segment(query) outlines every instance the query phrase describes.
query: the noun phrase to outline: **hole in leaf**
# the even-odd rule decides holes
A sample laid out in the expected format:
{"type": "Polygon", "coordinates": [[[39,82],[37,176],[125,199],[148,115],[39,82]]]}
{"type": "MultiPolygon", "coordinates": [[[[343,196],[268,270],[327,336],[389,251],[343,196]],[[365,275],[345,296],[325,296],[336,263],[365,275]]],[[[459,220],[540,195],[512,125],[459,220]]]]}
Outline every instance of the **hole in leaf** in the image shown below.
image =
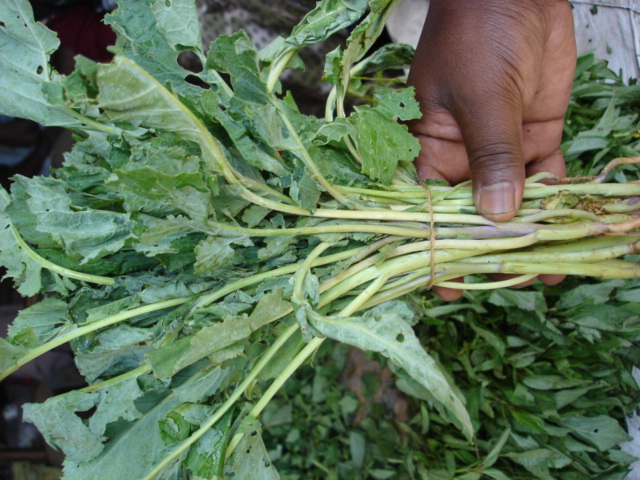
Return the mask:
{"type": "Polygon", "coordinates": [[[43,70],[43,66],[39,65],[36,70],[36,72],[38,75],[42,74],[43,70]]]}
{"type": "Polygon", "coordinates": [[[400,343],[404,342],[405,338],[403,334],[401,333],[396,336],[396,341],[400,343]]]}
{"type": "Polygon", "coordinates": [[[84,420],[89,419],[97,410],[97,408],[98,407],[94,406],[84,411],[74,411],[73,413],[78,417],[84,420]]]}
{"type": "Polygon", "coordinates": [[[188,75],[185,77],[185,81],[193,85],[195,85],[203,89],[209,89],[210,85],[203,81],[196,75],[188,75]]]}
{"type": "Polygon", "coordinates": [[[177,59],[178,64],[184,68],[192,72],[197,73],[203,71],[204,67],[199,57],[192,51],[188,50],[184,50],[179,53],[177,59]]]}
{"type": "Polygon", "coordinates": [[[2,28],[6,28],[6,24],[4,22],[0,22],[0,27],[2,28]]]}

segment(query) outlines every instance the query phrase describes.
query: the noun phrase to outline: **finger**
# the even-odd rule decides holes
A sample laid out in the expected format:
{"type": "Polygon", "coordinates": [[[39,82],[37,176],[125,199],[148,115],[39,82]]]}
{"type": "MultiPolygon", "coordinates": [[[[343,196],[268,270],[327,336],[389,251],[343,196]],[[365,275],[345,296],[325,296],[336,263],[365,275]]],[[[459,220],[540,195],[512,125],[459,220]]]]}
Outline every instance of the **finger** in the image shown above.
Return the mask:
{"type": "Polygon", "coordinates": [[[421,145],[420,153],[414,162],[418,176],[421,180],[430,179],[439,179],[444,180],[450,184],[455,185],[468,179],[470,175],[466,151],[463,144],[459,141],[455,141],[447,139],[439,138],[428,135],[416,135],[421,145]]]}
{"type": "Polygon", "coordinates": [[[538,277],[545,285],[549,286],[553,286],[558,284],[563,281],[566,277],[566,275],[548,274],[543,274],[538,277]]]}
{"type": "Polygon", "coordinates": [[[473,184],[473,193],[475,205],[481,214],[494,221],[508,221],[515,215],[520,206],[523,192],[525,173],[522,149],[522,110],[516,93],[509,93],[507,86],[502,86],[503,91],[489,98],[487,103],[466,106],[463,110],[453,112],[459,124],[467,151],[473,184]]]}
{"type": "MultiPolygon", "coordinates": [[[[559,146],[550,153],[540,158],[535,158],[526,164],[526,175],[529,176],[543,172],[547,172],[552,174],[558,178],[562,178],[566,177],[566,166],[563,154],[559,146]]],[[[526,141],[525,143],[525,155],[527,154],[526,141]]]]}
{"type": "MultiPolygon", "coordinates": [[[[434,285],[432,288],[433,292],[442,300],[447,302],[454,301],[460,298],[463,294],[463,289],[455,289],[434,285]]],[[[463,278],[455,278],[448,281],[454,282],[458,282],[463,283],[463,278]]]]}

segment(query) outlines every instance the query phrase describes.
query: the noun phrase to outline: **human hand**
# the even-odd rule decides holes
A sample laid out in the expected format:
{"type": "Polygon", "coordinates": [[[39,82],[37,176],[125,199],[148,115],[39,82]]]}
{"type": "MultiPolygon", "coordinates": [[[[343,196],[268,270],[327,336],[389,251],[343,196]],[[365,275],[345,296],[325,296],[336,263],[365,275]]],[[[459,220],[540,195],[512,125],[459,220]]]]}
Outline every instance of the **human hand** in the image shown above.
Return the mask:
{"type": "MultiPolygon", "coordinates": [[[[576,50],[571,7],[567,0],[432,0],[428,15],[409,76],[409,83],[414,86],[423,116],[408,126],[421,142],[421,152],[415,163],[420,178],[444,179],[452,185],[472,178],[474,202],[480,214],[494,221],[507,221],[515,215],[521,204],[525,177],[545,170],[561,177],[566,175],[560,144],[576,63],[576,50]]],[[[437,294],[448,300],[456,298],[462,291],[438,289],[437,294]]],[[[560,281],[559,276],[540,276],[541,281],[551,284],[560,281]]]]}

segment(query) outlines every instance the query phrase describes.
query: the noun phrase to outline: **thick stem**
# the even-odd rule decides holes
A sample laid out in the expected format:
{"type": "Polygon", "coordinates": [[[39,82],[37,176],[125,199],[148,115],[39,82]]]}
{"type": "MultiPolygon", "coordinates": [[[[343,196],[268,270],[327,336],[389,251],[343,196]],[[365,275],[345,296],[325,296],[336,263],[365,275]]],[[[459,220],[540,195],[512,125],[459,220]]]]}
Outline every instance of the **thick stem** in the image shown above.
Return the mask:
{"type": "MultiPolygon", "coordinates": [[[[314,337],[274,380],[259,400],[247,415],[254,417],[258,416],[273,397],[290,377],[321,345],[324,342],[325,338],[314,337]]],[[[234,450],[243,438],[244,433],[237,433],[231,440],[228,445],[225,456],[225,461],[229,458],[234,450]]]]}
{"type": "Polygon", "coordinates": [[[530,264],[519,262],[505,262],[493,264],[463,263],[450,263],[441,267],[439,271],[459,275],[501,273],[514,274],[551,274],[587,276],[603,279],[628,279],[640,277],[640,266],[634,263],[612,260],[586,264],[564,263],[536,264],[530,264]]]}
{"type": "Polygon", "coordinates": [[[474,283],[467,283],[448,281],[437,282],[437,285],[441,287],[446,287],[452,289],[475,290],[484,290],[505,288],[515,286],[530,280],[536,278],[537,274],[527,274],[525,275],[521,275],[512,278],[499,281],[474,283]]]}
{"type": "Polygon", "coordinates": [[[151,371],[151,367],[145,364],[137,368],[125,373],[109,379],[105,381],[90,385],[78,390],[85,393],[89,393],[95,391],[120,383],[127,380],[131,378],[136,378],[142,375],[151,371]]]}
{"type": "Polygon", "coordinates": [[[43,344],[28,351],[26,355],[17,359],[13,366],[0,373],[0,380],[5,378],[23,365],[45,353],[57,347],[82,336],[98,330],[137,316],[181,305],[197,297],[195,296],[179,297],[168,300],[147,305],[106,317],[106,318],[77,327],[43,344]]]}
{"type": "Polygon", "coordinates": [[[272,92],[282,73],[296,52],[296,49],[291,48],[291,49],[286,51],[282,54],[275,60],[270,68],[268,76],[266,82],[268,91],[272,92]]]}
{"type": "MultiPolygon", "coordinates": [[[[392,257],[379,265],[374,262],[358,272],[354,272],[336,284],[330,280],[326,284],[332,288],[322,288],[321,304],[327,304],[355,290],[360,286],[368,283],[383,275],[388,279],[416,271],[425,273],[429,273],[431,269],[431,252],[427,250],[396,257],[392,257]],[[416,267],[421,265],[429,265],[424,268],[416,267]]],[[[481,255],[487,251],[463,250],[436,250],[436,265],[463,259],[477,255],[481,255]]]]}
{"type": "Polygon", "coordinates": [[[325,224],[309,227],[287,228],[249,228],[215,222],[209,222],[209,225],[219,234],[229,233],[234,234],[243,234],[256,237],[287,236],[307,236],[331,233],[369,233],[381,235],[386,235],[401,236],[419,238],[428,238],[429,234],[428,230],[424,230],[418,224],[414,227],[406,227],[390,224],[386,225],[377,223],[359,224],[353,223],[325,224]]]}
{"type": "MultiPolygon", "coordinates": [[[[617,244],[607,245],[608,242],[595,242],[591,241],[579,242],[583,244],[582,248],[578,249],[579,245],[570,244],[545,247],[539,247],[533,250],[513,253],[508,252],[490,255],[485,255],[480,258],[471,258],[465,259],[465,263],[492,263],[513,262],[537,264],[571,263],[576,264],[594,263],[621,257],[628,254],[637,253],[640,249],[640,240],[634,238],[629,242],[627,237],[623,237],[617,244]],[[599,247],[599,243],[604,244],[599,247]]],[[[606,240],[617,237],[602,237],[594,240],[606,240]]]]}
{"type": "Polygon", "coordinates": [[[614,159],[609,162],[595,179],[594,181],[597,183],[605,182],[604,181],[611,171],[615,169],[618,165],[635,164],[640,163],[640,157],[624,157],[614,159]]]}
{"type": "Polygon", "coordinates": [[[67,108],[63,111],[76,119],[84,125],[88,127],[93,130],[100,131],[109,135],[119,135],[123,132],[121,129],[98,122],[94,120],[83,115],[71,108],[67,108]]]}
{"type": "Polygon", "coordinates": [[[75,271],[62,267],[42,257],[29,247],[13,224],[11,230],[17,242],[23,251],[33,260],[40,264],[45,268],[62,276],[86,282],[109,286],[114,284],[115,282],[113,278],[93,275],[75,271]]]}
{"type": "MultiPolygon", "coordinates": [[[[536,183],[526,183],[523,195],[523,200],[532,200],[554,196],[561,192],[566,192],[581,196],[601,196],[605,198],[614,197],[632,197],[640,195],[640,184],[631,182],[625,183],[590,183],[575,183],[551,185],[536,183]]],[[[383,196],[425,201],[426,195],[424,188],[419,185],[403,184],[392,184],[385,190],[368,189],[349,187],[344,187],[345,191],[371,196],[383,196]]],[[[472,198],[471,186],[461,184],[454,187],[435,185],[429,185],[432,193],[441,193],[446,194],[446,200],[467,200],[472,198]]]]}

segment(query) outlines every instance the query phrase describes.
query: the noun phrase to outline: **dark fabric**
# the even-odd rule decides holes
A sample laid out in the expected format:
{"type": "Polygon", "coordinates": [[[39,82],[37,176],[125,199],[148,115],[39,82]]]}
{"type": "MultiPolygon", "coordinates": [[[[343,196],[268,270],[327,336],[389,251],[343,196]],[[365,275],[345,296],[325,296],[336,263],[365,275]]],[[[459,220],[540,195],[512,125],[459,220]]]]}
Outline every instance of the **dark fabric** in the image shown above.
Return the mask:
{"type": "Polygon", "coordinates": [[[0,144],[9,148],[24,147],[33,147],[32,151],[18,163],[14,165],[6,165],[0,164],[0,185],[8,190],[10,187],[10,178],[16,175],[22,175],[28,177],[32,177],[38,174],[42,171],[46,159],[51,150],[52,140],[49,132],[30,120],[22,119],[14,119],[9,122],[0,123],[0,144]]]}
{"type": "Polygon", "coordinates": [[[64,9],[49,17],[46,22],[47,26],[57,34],[62,45],[67,46],[75,55],[79,54],[98,62],[107,62],[114,56],[106,48],[116,42],[116,36],[112,29],[102,22],[103,14],[99,12],[88,2],[83,2],[64,9]]]}
{"type": "Polygon", "coordinates": [[[90,6],[97,11],[102,12],[102,4],[100,0],[29,0],[33,10],[35,19],[41,21],[53,15],[73,6],[81,4],[85,4],[90,6]]]}

